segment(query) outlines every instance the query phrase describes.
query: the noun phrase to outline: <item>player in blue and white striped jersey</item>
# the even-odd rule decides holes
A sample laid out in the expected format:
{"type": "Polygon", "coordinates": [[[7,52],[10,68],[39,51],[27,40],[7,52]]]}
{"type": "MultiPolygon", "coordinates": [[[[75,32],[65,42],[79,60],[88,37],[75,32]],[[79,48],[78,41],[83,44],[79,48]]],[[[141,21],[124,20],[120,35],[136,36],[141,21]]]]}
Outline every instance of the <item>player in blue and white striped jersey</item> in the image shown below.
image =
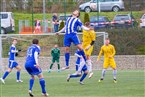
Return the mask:
{"type": "Polygon", "coordinates": [[[19,50],[16,50],[17,39],[15,39],[12,41],[12,45],[10,46],[9,55],[9,63],[7,71],[5,72],[2,78],[0,78],[1,82],[4,84],[5,84],[5,80],[6,78],[12,70],[14,68],[18,69],[17,70],[17,74],[16,72],[17,78],[16,82],[22,82],[24,81],[20,80],[20,74],[21,68],[19,64],[18,66],[18,64],[15,60],[16,52],[17,54],[19,50]]]}
{"type": "Polygon", "coordinates": [[[78,17],[80,16],[80,12],[77,10],[76,10],[72,13],[72,17],[68,18],[66,22],[65,27],[58,32],[56,33],[58,34],[62,32],[65,32],[64,40],[65,52],[65,58],[66,66],[62,68],[62,70],[69,69],[69,63],[70,55],[69,50],[72,42],[75,44],[80,51],[81,54],[85,61],[86,61],[86,57],[83,50],[81,43],[77,35],[77,29],[79,25],[82,29],[86,30],[90,30],[91,29],[84,26],[83,25],[79,18],[78,17]]]}

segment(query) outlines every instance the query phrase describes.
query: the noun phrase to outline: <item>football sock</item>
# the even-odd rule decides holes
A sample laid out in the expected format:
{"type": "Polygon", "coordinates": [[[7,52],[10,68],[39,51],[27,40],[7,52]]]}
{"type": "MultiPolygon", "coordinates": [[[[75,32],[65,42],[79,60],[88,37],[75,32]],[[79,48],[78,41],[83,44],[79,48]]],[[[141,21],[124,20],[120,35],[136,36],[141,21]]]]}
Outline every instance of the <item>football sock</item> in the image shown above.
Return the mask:
{"type": "Polygon", "coordinates": [[[117,70],[115,70],[117,69],[113,70],[113,78],[116,79],[117,70]]]}
{"type": "Polygon", "coordinates": [[[52,69],[53,63],[50,65],[50,69],[52,69]]]}
{"type": "Polygon", "coordinates": [[[60,68],[60,64],[56,64],[58,65],[58,71],[60,68]]]}
{"type": "Polygon", "coordinates": [[[79,77],[81,76],[77,74],[74,74],[76,75],[72,74],[71,73],[70,78],[74,78],[79,77]]]}
{"type": "Polygon", "coordinates": [[[78,65],[76,65],[76,71],[78,71],[78,65]]]}
{"type": "Polygon", "coordinates": [[[100,78],[104,78],[106,71],[106,69],[103,69],[102,72],[102,77],[100,78]]]}
{"type": "Polygon", "coordinates": [[[69,65],[70,53],[65,53],[65,56],[66,66],[70,66],[69,65]]]}
{"type": "Polygon", "coordinates": [[[33,91],[32,90],[34,82],[34,79],[30,79],[29,82],[29,90],[33,91]]]}
{"type": "Polygon", "coordinates": [[[4,79],[8,76],[9,72],[7,71],[6,71],[2,78],[3,79],[4,79]]]}
{"type": "Polygon", "coordinates": [[[83,50],[80,50],[80,52],[83,57],[86,63],[86,61],[87,60],[85,54],[83,50]]]}
{"type": "Polygon", "coordinates": [[[92,65],[91,60],[87,60],[88,68],[89,72],[92,72],[92,65]]]}
{"type": "Polygon", "coordinates": [[[16,73],[17,77],[17,80],[20,80],[20,71],[17,71],[17,75],[16,73]]]}
{"type": "Polygon", "coordinates": [[[45,80],[43,78],[39,80],[40,85],[42,90],[42,93],[46,93],[45,86],[45,80]]]}
{"type": "Polygon", "coordinates": [[[88,74],[84,73],[80,80],[81,83],[85,78],[87,75],[88,74]]]}

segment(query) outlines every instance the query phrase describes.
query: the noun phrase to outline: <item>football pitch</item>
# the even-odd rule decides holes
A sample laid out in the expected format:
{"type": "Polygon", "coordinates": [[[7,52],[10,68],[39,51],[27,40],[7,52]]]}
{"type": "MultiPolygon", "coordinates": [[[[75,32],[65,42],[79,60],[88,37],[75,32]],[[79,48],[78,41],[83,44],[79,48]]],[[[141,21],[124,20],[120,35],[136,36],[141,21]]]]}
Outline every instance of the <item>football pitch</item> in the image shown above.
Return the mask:
{"type": "MultiPolygon", "coordinates": [[[[70,79],[70,82],[68,82],[67,83],[66,78],[69,73],[74,73],[74,71],[70,70],[71,71],[67,70],[68,71],[63,71],[59,73],[56,71],[54,71],[50,73],[45,72],[43,73],[45,77],[46,83],[46,88],[49,95],[49,97],[145,97],[145,71],[143,70],[118,70],[117,81],[119,82],[115,83],[117,84],[113,83],[112,71],[108,70],[106,73],[106,75],[104,81],[100,83],[98,83],[98,79],[99,79],[101,75],[101,71],[94,71],[94,76],[90,79],[89,80],[87,75],[87,77],[84,81],[85,85],[81,85],[78,83],[79,79],[79,78],[74,79],[70,79]]],[[[28,92],[29,80],[30,76],[25,72],[22,72],[21,77],[21,79],[25,82],[21,83],[16,83],[16,79],[15,72],[14,70],[7,78],[5,81],[7,83],[4,85],[1,83],[0,82],[1,88],[0,97],[29,97],[28,92]]],[[[42,97],[41,95],[41,91],[38,78],[36,78],[33,89],[34,97],[42,97]]]]}

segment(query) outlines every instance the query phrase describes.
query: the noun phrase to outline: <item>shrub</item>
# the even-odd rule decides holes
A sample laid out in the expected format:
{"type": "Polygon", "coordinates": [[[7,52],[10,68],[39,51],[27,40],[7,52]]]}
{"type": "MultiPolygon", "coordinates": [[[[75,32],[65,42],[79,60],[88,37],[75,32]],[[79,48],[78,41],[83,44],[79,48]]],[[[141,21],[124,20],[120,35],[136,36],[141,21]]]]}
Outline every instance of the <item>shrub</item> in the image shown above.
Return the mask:
{"type": "Polygon", "coordinates": [[[90,22],[89,14],[87,13],[85,13],[84,16],[84,25],[86,22],[90,22]]]}
{"type": "Polygon", "coordinates": [[[59,28],[59,32],[64,26],[64,21],[61,21],[59,28]]]}

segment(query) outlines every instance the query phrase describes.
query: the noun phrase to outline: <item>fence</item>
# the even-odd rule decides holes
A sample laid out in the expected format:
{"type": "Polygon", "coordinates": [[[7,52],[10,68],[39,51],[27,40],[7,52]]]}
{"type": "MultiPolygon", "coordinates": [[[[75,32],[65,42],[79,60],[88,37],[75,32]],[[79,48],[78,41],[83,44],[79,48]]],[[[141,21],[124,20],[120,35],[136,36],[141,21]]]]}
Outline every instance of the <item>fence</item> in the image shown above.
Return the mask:
{"type": "MultiPolygon", "coordinates": [[[[117,55],[116,57],[115,55],[115,60],[117,65],[117,69],[120,70],[144,70],[145,68],[145,56],[139,55],[117,55]]],[[[40,57],[39,60],[41,66],[44,71],[47,71],[51,63],[51,57],[40,57]]],[[[103,61],[103,56],[101,59],[99,63],[97,65],[96,62],[97,57],[96,55],[91,57],[93,65],[93,70],[101,70],[103,66],[102,67],[103,61]]],[[[75,65],[76,57],[72,56],[71,55],[70,62],[70,68],[71,70],[75,70],[75,65]]],[[[22,69],[23,70],[24,70],[25,58],[26,57],[20,57],[22,58],[18,58],[16,59],[19,64],[21,65],[22,69]]],[[[1,66],[2,66],[3,71],[7,69],[8,59],[6,58],[4,58],[2,59],[3,63],[1,66]]],[[[62,68],[65,64],[64,56],[61,56],[60,59],[60,64],[62,68]]],[[[54,65],[53,70],[57,70],[57,65],[54,65]]]]}

